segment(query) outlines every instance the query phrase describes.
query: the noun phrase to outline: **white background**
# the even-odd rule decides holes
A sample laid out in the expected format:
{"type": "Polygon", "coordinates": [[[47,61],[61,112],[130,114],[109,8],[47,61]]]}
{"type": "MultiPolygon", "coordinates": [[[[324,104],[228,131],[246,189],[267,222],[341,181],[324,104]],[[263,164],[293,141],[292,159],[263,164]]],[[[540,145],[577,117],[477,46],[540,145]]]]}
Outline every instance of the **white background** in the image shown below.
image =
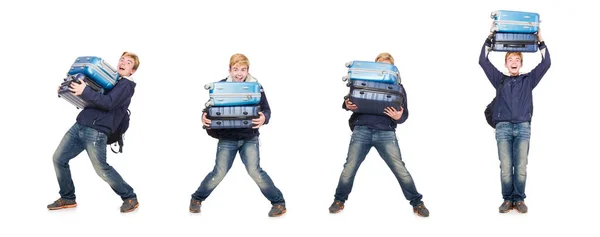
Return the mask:
{"type": "MultiPolygon", "coordinates": [[[[189,235],[302,236],[317,234],[343,236],[444,235],[490,236],[550,233],[597,236],[598,190],[598,104],[597,11],[588,1],[567,1],[560,4],[543,1],[346,1],[329,4],[323,1],[271,2],[231,1],[171,1],[161,3],[136,1],[3,1],[0,5],[0,61],[4,91],[1,95],[2,162],[0,166],[2,236],[144,236],[152,234],[179,236],[189,235]],[[534,92],[535,113],[533,119],[527,186],[529,214],[499,214],[497,209],[501,202],[499,167],[493,129],[486,124],[482,111],[496,93],[478,64],[479,53],[490,26],[489,12],[500,9],[540,12],[541,28],[552,58],[552,66],[534,92]],[[79,111],[56,95],[56,88],[77,56],[98,55],[115,66],[123,50],[137,53],[142,63],[134,76],[138,84],[130,107],[132,115],[123,155],[109,154],[108,162],[134,187],[140,202],[139,210],[128,214],[119,214],[120,198],[96,175],[85,152],[70,162],[79,206],[70,210],[48,211],[45,206],[59,197],[51,156],[79,111]],[[347,90],[340,78],[347,72],[344,63],[353,60],[373,60],[380,52],[389,52],[394,56],[408,94],[410,118],[396,129],[403,158],[432,214],[428,219],[416,216],[387,166],[373,148],[359,171],[345,210],[335,216],[328,212],[345,159],[351,133],[346,122],[351,113],[341,109],[342,99],[347,90]],[[264,85],[272,110],[271,123],[261,128],[261,164],[286,197],[288,213],[281,218],[267,218],[270,205],[246,172],[239,158],[227,176],[203,205],[201,215],[188,213],[189,198],[214,164],[217,140],[210,138],[201,127],[201,110],[209,95],[202,85],[226,77],[230,55],[243,52],[250,59],[250,72],[264,85]]],[[[522,72],[529,72],[541,59],[538,52],[525,54],[522,72]]],[[[503,69],[503,53],[491,53],[492,63],[503,69]]]]}

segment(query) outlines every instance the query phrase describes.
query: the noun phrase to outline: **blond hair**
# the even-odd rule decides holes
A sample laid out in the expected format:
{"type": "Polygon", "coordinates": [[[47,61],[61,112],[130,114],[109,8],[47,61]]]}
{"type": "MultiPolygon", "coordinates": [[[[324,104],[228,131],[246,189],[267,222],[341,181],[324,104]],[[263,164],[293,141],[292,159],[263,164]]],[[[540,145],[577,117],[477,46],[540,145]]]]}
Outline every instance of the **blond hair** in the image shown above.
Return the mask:
{"type": "Polygon", "coordinates": [[[523,61],[523,56],[521,52],[507,52],[505,56],[505,64],[507,61],[508,57],[512,55],[519,56],[521,60],[521,64],[523,61]]]}
{"type": "Polygon", "coordinates": [[[386,52],[382,53],[381,53],[376,57],[375,61],[377,62],[381,60],[383,61],[386,60],[390,61],[393,66],[394,64],[394,58],[391,56],[392,55],[386,52]]]}
{"type": "Polygon", "coordinates": [[[245,55],[241,54],[238,53],[231,56],[229,65],[229,69],[236,65],[244,66],[245,65],[249,70],[249,61],[247,57],[245,55]]]}

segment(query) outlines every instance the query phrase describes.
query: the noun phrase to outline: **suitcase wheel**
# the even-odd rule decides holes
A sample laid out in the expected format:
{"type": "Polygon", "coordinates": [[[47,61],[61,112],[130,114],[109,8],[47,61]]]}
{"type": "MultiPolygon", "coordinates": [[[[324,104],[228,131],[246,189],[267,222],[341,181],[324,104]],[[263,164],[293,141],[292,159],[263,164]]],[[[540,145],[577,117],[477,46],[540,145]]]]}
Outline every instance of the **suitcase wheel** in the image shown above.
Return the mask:
{"type": "Polygon", "coordinates": [[[244,111],[243,113],[244,115],[248,115],[248,112],[244,111]]]}
{"type": "Polygon", "coordinates": [[[391,95],[386,95],[387,98],[391,98],[391,95]]]}
{"type": "Polygon", "coordinates": [[[217,121],[216,123],[217,125],[221,125],[222,122],[221,121],[217,121]]]}
{"type": "Polygon", "coordinates": [[[363,82],[363,83],[360,84],[363,86],[367,86],[367,84],[363,82]]]}
{"type": "Polygon", "coordinates": [[[348,81],[349,77],[348,75],[347,75],[343,77],[342,80],[342,81],[346,82],[344,81],[348,81]]]}
{"type": "Polygon", "coordinates": [[[243,122],[246,126],[248,123],[248,121],[243,121],[243,122]]]}
{"type": "Polygon", "coordinates": [[[362,95],[363,93],[364,95],[364,91],[363,91],[358,92],[362,95]]]}
{"type": "Polygon", "coordinates": [[[217,112],[216,115],[218,115],[218,116],[222,114],[219,112],[217,112]]]}
{"type": "Polygon", "coordinates": [[[353,63],[353,61],[349,61],[351,62],[347,62],[345,65],[348,69],[353,63]]]}
{"type": "Polygon", "coordinates": [[[212,83],[208,83],[210,84],[207,84],[203,87],[207,90],[210,90],[214,88],[214,84],[212,83]]]}
{"type": "Polygon", "coordinates": [[[214,101],[211,99],[205,103],[205,107],[209,107],[214,105],[214,101]]]}

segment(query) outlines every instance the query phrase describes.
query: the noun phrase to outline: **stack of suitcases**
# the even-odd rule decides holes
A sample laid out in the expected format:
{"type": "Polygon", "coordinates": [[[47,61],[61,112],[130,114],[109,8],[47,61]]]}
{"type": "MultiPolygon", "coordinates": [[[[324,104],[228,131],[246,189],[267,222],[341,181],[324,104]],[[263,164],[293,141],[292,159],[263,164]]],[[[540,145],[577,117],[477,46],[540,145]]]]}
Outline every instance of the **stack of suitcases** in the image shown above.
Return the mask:
{"type": "Polygon", "coordinates": [[[93,56],[83,56],[77,58],[71,67],[67,74],[67,76],[61,84],[58,93],[58,97],[64,99],[79,109],[82,109],[88,106],[88,102],[84,101],[78,96],[72,94],[69,89],[70,83],[84,83],[98,93],[104,93],[112,89],[118,80],[118,72],[101,58],[93,56]]]}
{"type": "Polygon", "coordinates": [[[506,52],[536,52],[538,49],[538,39],[536,34],[538,30],[540,19],[539,14],[530,12],[500,10],[491,13],[491,17],[494,21],[494,34],[492,50],[506,52]]]}
{"type": "Polygon", "coordinates": [[[261,91],[261,85],[257,82],[216,82],[205,85],[205,89],[209,90],[209,101],[205,103],[206,108],[207,118],[211,120],[210,126],[204,128],[217,129],[246,128],[253,128],[252,119],[259,118],[261,91]]]}
{"type": "Polygon", "coordinates": [[[360,113],[380,115],[385,115],[383,110],[387,107],[392,107],[399,111],[404,102],[404,93],[401,86],[401,81],[397,67],[393,64],[363,61],[353,61],[346,64],[349,74],[343,77],[343,81],[347,81],[347,85],[350,89],[349,95],[345,97],[358,107],[354,113],[360,113]]]}

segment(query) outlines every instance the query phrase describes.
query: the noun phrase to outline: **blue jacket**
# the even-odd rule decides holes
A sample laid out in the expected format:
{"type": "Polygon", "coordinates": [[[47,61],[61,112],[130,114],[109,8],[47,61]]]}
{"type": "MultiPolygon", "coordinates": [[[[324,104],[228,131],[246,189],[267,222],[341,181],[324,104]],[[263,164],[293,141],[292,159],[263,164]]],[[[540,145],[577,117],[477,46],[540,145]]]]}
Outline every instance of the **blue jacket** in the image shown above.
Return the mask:
{"type": "Polygon", "coordinates": [[[533,110],[532,91],[537,85],[548,70],[551,64],[550,56],[547,48],[542,41],[538,47],[542,55],[542,60],[531,72],[514,76],[506,76],[495,67],[493,65],[488,58],[491,42],[488,37],[482,48],[479,60],[479,63],[489,80],[497,91],[502,78],[505,77],[502,87],[499,92],[494,105],[492,120],[494,124],[501,122],[521,123],[522,122],[531,122],[533,110]]]}
{"type": "MultiPolygon", "coordinates": [[[[206,129],[207,133],[212,137],[217,139],[232,140],[240,140],[252,138],[260,135],[259,129],[247,128],[235,128],[233,129],[206,129]]],[[[260,111],[265,115],[265,121],[263,125],[267,125],[270,120],[271,115],[271,111],[266,95],[261,85],[261,97],[259,105],[260,107],[260,111]]],[[[226,81],[224,78],[221,82],[226,81]]]]}
{"type": "MultiPolygon", "coordinates": [[[[385,114],[381,115],[366,114],[358,113],[353,112],[348,122],[351,130],[353,131],[355,126],[367,126],[368,128],[387,131],[395,131],[397,124],[401,124],[405,122],[408,118],[409,112],[407,105],[407,100],[406,91],[402,85],[400,85],[404,95],[404,105],[402,106],[404,109],[403,113],[399,120],[395,120],[385,114]]],[[[348,110],[344,102],[343,101],[342,108],[348,110]]]]}
{"type": "Polygon", "coordinates": [[[125,78],[121,78],[112,89],[104,94],[99,93],[86,86],[80,97],[91,105],[82,110],[77,117],[77,123],[97,130],[108,135],[117,128],[127,112],[127,110],[133,96],[136,83],[125,78]]]}

